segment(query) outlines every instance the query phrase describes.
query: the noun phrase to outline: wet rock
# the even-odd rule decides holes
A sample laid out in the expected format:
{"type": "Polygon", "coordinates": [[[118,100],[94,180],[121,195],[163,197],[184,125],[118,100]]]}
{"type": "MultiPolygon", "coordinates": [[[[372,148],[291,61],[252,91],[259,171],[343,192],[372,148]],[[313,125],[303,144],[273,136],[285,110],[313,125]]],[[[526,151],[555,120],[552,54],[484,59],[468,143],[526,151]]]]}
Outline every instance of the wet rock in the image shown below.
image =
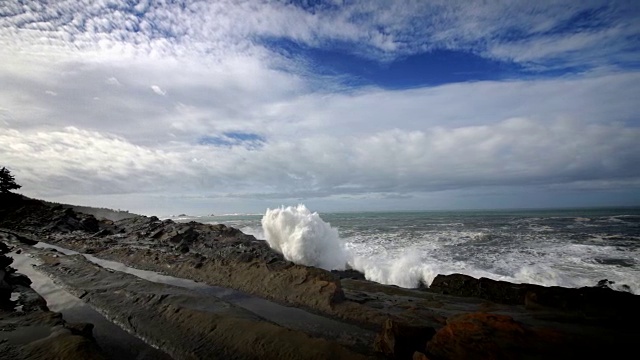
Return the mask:
{"type": "Polygon", "coordinates": [[[43,254],[40,269],[50,274],[63,283],[73,294],[82,295],[82,299],[103,312],[130,331],[158,346],[176,358],[213,358],[254,359],[264,358],[285,359],[361,359],[367,358],[332,341],[311,337],[302,332],[287,329],[266,321],[254,314],[217,298],[181,288],[145,281],[128,274],[108,271],[89,262],[80,255],[61,257],[55,260],[43,254]],[[61,266],[49,266],[54,262],[60,261],[61,266]]]}
{"type": "Polygon", "coordinates": [[[429,288],[429,291],[450,295],[481,298],[505,304],[523,304],[527,289],[518,284],[484,278],[477,279],[467,275],[461,274],[452,274],[450,275],[437,275],[432,282],[429,288]]]}
{"type": "Polygon", "coordinates": [[[30,279],[26,276],[22,274],[16,273],[9,273],[7,277],[7,281],[13,285],[21,285],[27,287],[29,287],[32,283],[30,279]]]}
{"type": "Polygon", "coordinates": [[[611,290],[608,280],[601,284],[605,286],[576,288],[548,287],[531,284],[516,284],[484,278],[477,279],[470,276],[459,274],[437,275],[427,291],[450,295],[480,298],[503,304],[523,305],[530,310],[540,310],[561,312],[563,317],[572,321],[594,322],[625,323],[629,318],[640,319],[640,297],[626,292],[611,290]]]}
{"type": "Polygon", "coordinates": [[[561,351],[557,346],[550,348],[549,346],[552,342],[508,316],[488,313],[474,313],[453,317],[447,321],[447,326],[439,330],[428,343],[426,348],[430,358],[439,359],[527,359],[544,358],[545,355],[560,359],[568,349],[561,351]]]}
{"type": "Polygon", "coordinates": [[[13,291],[18,292],[19,294],[16,304],[22,306],[22,310],[26,312],[49,311],[46,300],[39,294],[35,291],[29,287],[17,285],[13,287],[13,291]]]}
{"type": "MultiPolygon", "coordinates": [[[[362,275],[354,271],[334,272],[293,264],[271,249],[266,243],[223,224],[178,223],[168,220],[139,216],[113,222],[99,221],[100,230],[107,229],[102,237],[81,228],[69,232],[51,225],[65,218],[75,227],[73,219],[81,223],[84,215],[42,206],[35,201],[24,199],[10,203],[0,202],[0,227],[65,247],[80,251],[92,250],[97,257],[118,261],[137,268],[156,271],[213,285],[232,288],[289,305],[300,306],[354,322],[373,330],[380,329],[390,316],[396,323],[396,328],[407,325],[432,327],[437,330],[447,327],[454,328],[457,315],[482,311],[509,314],[542,344],[553,347],[557,338],[553,332],[546,332],[534,327],[543,324],[558,329],[578,347],[580,343],[598,344],[603,348],[622,348],[640,335],[633,325],[639,318],[638,296],[610,289],[612,284],[607,281],[601,288],[570,289],[523,284],[514,284],[456,274],[436,277],[429,289],[405,289],[373,283],[363,279],[362,275]]],[[[386,353],[394,355],[395,337],[392,325],[376,346],[389,349],[386,353]]],[[[413,352],[403,352],[404,359],[423,354],[432,360],[443,359],[435,354],[426,352],[424,343],[413,352]]],[[[496,328],[495,321],[475,319],[477,326],[486,330],[496,328]]],[[[550,357],[558,354],[544,353],[550,357]]]]}
{"type": "Polygon", "coordinates": [[[90,323],[67,323],[66,326],[71,332],[71,333],[75,335],[79,335],[89,339],[93,339],[93,333],[94,325],[90,323]]]}
{"type": "Polygon", "coordinates": [[[366,279],[364,274],[356,270],[350,269],[346,269],[348,270],[332,270],[331,272],[337,275],[342,279],[349,279],[364,280],[366,279]]]}
{"type": "MultiPolygon", "coordinates": [[[[17,360],[28,359],[106,359],[101,350],[94,341],[92,334],[92,325],[88,324],[80,325],[69,325],[62,318],[61,314],[49,311],[45,299],[30,287],[31,280],[7,265],[0,272],[0,340],[0,357],[4,359],[13,359],[17,360]],[[10,300],[11,295],[18,295],[16,300],[10,300]]],[[[0,242],[0,251],[5,252],[8,248],[4,243],[0,242]]]]}
{"type": "Polygon", "coordinates": [[[387,319],[384,324],[382,329],[374,341],[374,350],[384,354],[390,358],[395,359],[411,359],[415,351],[423,351],[428,340],[435,334],[435,330],[431,327],[409,325],[395,321],[391,319],[387,319]]]}
{"type": "Polygon", "coordinates": [[[12,264],[13,260],[12,258],[4,255],[0,255],[0,269],[4,269],[10,265],[12,264]]]}
{"type": "Polygon", "coordinates": [[[616,282],[610,281],[607,279],[603,279],[599,281],[598,282],[596,286],[596,287],[601,288],[611,288],[611,284],[612,285],[616,282]]]}
{"type": "Polygon", "coordinates": [[[62,327],[54,330],[47,338],[34,341],[24,346],[25,359],[78,359],[107,360],[107,358],[102,352],[95,342],[83,336],[76,335],[69,329],[62,327]]]}

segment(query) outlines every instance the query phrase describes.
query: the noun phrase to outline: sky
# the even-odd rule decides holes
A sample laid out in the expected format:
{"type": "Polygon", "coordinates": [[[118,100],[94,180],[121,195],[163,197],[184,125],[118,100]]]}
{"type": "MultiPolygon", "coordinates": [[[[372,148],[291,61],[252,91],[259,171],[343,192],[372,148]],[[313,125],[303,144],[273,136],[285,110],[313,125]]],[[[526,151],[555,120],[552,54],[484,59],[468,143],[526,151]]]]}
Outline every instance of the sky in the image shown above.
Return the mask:
{"type": "Polygon", "coordinates": [[[147,215],[249,213],[264,213],[265,209],[304,203],[313,211],[358,211],[519,208],[640,205],[640,1],[338,1],[282,1],[260,0],[182,1],[90,0],[29,1],[5,0],[0,3],[0,164],[9,168],[25,195],[54,201],[129,210],[147,215]]]}

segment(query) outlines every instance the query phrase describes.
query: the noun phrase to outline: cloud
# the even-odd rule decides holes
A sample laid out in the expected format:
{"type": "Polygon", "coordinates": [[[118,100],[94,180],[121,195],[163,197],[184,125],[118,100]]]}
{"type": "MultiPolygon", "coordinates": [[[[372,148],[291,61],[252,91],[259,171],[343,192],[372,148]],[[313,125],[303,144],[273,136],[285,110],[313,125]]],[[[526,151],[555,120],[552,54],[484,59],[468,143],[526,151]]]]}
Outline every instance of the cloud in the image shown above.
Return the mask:
{"type": "Polygon", "coordinates": [[[166,92],[160,88],[160,87],[156,85],[153,85],[149,88],[151,88],[153,92],[159,95],[164,96],[166,95],[166,92]]]}
{"type": "Polygon", "coordinates": [[[117,78],[113,77],[109,77],[106,81],[107,84],[117,86],[121,86],[121,84],[118,80],[117,78]]]}
{"type": "Polygon", "coordinates": [[[6,164],[16,167],[16,172],[28,188],[44,193],[55,191],[70,194],[96,194],[169,191],[186,192],[193,188],[240,196],[303,197],[322,197],[339,194],[388,193],[403,194],[482,186],[545,185],[608,181],[634,182],[640,185],[640,172],[635,165],[640,161],[639,129],[616,125],[585,125],[577,121],[559,119],[539,122],[524,118],[514,118],[483,126],[465,126],[453,128],[434,127],[424,131],[389,130],[362,137],[309,136],[302,139],[267,142],[261,148],[229,147],[196,147],[180,144],[165,147],[161,150],[136,145],[114,136],[69,127],[62,131],[40,132],[1,130],[0,140],[9,146],[0,153],[6,164]]]}
{"type": "MultiPolygon", "coordinates": [[[[23,6],[15,0],[6,3],[0,20],[0,45],[8,49],[39,52],[43,47],[54,48],[60,57],[79,52],[87,56],[116,59],[124,57],[148,56],[157,59],[169,57],[199,57],[203,62],[236,55],[270,58],[274,65],[283,61],[278,52],[269,51],[271,40],[285,39],[311,47],[330,49],[337,46],[342,50],[383,62],[439,49],[469,52],[490,58],[518,63],[530,67],[554,68],[561,64],[593,67],[630,64],[637,55],[635,43],[640,30],[636,22],[640,9],[633,1],[593,1],[568,4],[560,1],[547,1],[543,5],[524,2],[513,3],[494,1],[472,4],[465,1],[401,1],[387,2],[353,1],[338,5],[327,2],[319,2],[312,5],[297,5],[274,1],[234,1],[166,3],[151,3],[141,2],[134,6],[125,1],[114,0],[109,2],[60,2],[44,5],[38,0],[23,6]]],[[[296,67],[301,63],[286,65],[296,67]]]]}
{"type": "Polygon", "coordinates": [[[0,10],[0,136],[2,165],[11,166],[29,194],[84,199],[102,197],[147,199],[156,206],[158,198],[186,199],[199,196],[237,207],[257,199],[270,206],[275,200],[300,198],[404,201],[427,192],[440,194],[475,189],[505,193],[507,188],[599,190],[620,187],[629,193],[638,190],[638,108],[636,94],[640,93],[640,74],[630,65],[637,57],[638,7],[631,2],[548,2],[542,6],[519,3],[487,2],[483,5],[452,1],[347,2],[341,6],[324,2],[302,5],[272,1],[234,1],[165,3],[114,1],[6,2],[0,10]],[[344,51],[385,64],[407,56],[438,50],[461,51],[542,71],[575,67],[581,69],[557,76],[460,83],[412,89],[387,90],[374,87],[348,88],[334,78],[315,74],[313,65],[277,46],[286,40],[311,48],[344,51]]]}

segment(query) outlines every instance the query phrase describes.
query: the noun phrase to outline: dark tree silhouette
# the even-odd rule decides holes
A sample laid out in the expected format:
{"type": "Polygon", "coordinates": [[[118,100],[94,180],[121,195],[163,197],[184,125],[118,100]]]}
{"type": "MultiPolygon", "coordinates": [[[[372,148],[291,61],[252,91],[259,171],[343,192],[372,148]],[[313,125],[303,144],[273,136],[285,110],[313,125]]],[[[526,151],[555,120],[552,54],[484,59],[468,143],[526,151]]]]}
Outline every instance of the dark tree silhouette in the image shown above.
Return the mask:
{"type": "Polygon", "coordinates": [[[15,182],[15,178],[11,175],[9,170],[4,167],[0,170],[0,193],[8,193],[12,190],[21,188],[21,185],[19,185],[15,182]]]}

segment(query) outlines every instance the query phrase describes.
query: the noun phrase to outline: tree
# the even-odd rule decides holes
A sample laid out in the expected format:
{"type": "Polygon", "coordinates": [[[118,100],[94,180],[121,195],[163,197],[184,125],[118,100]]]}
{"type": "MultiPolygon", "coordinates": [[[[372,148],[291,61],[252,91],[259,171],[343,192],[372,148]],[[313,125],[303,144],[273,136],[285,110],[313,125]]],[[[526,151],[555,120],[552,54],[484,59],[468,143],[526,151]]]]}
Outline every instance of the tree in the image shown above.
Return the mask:
{"type": "Polygon", "coordinates": [[[0,193],[9,193],[11,189],[12,190],[18,189],[22,187],[19,185],[15,182],[15,178],[11,175],[9,170],[4,167],[3,166],[1,170],[0,168],[0,193]]]}

